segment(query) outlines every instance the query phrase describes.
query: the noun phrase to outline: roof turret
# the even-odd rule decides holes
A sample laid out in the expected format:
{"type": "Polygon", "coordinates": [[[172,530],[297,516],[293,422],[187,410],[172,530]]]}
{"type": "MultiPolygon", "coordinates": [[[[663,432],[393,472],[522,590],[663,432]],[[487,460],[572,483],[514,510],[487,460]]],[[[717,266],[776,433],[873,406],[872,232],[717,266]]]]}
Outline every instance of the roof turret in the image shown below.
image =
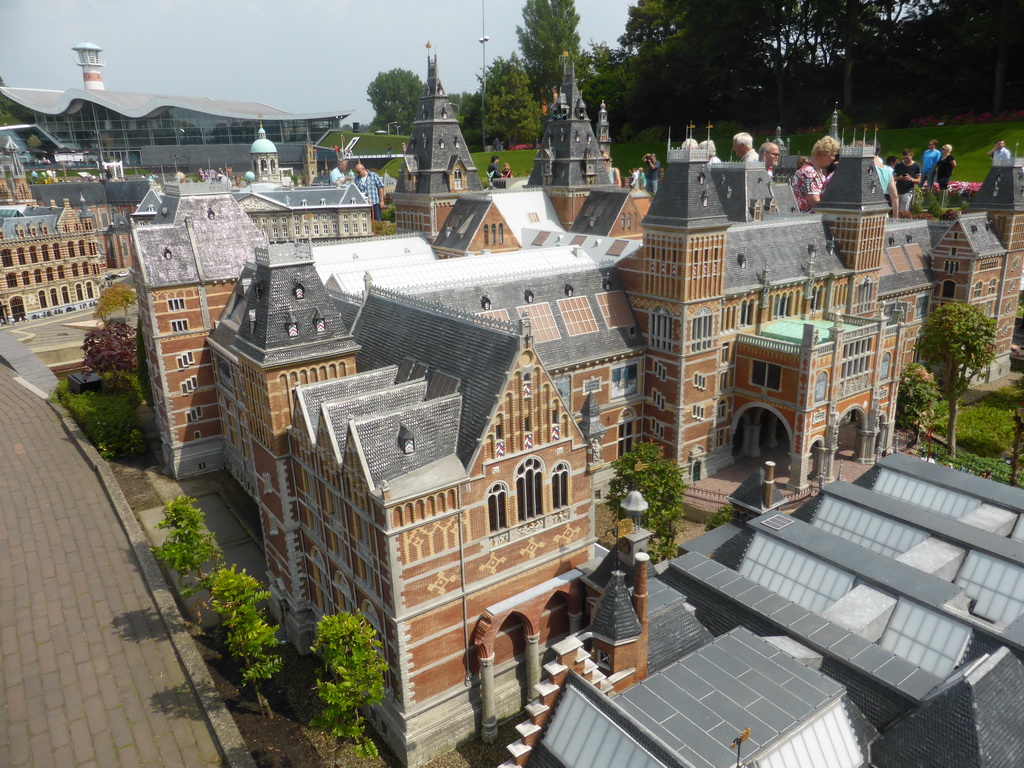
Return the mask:
{"type": "Polygon", "coordinates": [[[264,154],[277,153],[276,145],[267,138],[267,133],[260,122],[258,133],[258,137],[251,146],[250,150],[250,154],[264,154]]]}

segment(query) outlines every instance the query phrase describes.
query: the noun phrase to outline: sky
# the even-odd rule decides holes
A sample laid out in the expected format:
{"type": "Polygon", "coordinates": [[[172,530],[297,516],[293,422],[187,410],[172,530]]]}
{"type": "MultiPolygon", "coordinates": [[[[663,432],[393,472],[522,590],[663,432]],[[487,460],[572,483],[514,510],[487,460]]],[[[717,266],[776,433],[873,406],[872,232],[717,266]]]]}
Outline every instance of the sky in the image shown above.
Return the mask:
{"type": "MultiPolygon", "coordinates": [[[[401,67],[426,78],[426,42],[437,55],[441,79],[448,92],[477,91],[483,51],[479,39],[487,33],[486,58],[506,57],[519,48],[514,28],[521,23],[522,0],[396,0],[372,2],[348,0],[169,0],[159,3],[130,0],[46,0],[43,17],[39,0],[0,0],[0,18],[5,29],[0,46],[0,75],[7,86],[59,90],[82,87],[82,76],[71,47],[82,41],[103,47],[103,78],[107,90],[260,102],[297,114],[352,111],[350,120],[369,121],[373,115],[365,90],[378,73],[401,67]]],[[[585,48],[592,41],[615,45],[624,28],[630,0],[576,0],[581,41],[585,48]]]]}

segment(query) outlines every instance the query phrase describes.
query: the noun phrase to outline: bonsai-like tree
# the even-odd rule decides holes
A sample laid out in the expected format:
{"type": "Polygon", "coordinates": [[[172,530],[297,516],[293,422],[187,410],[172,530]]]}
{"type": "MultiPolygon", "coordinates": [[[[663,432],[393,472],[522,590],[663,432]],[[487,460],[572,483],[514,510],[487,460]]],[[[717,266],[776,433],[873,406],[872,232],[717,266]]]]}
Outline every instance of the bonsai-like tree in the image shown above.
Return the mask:
{"type": "Polygon", "coordinates": [[[214,535],[206,530],[204,512],[195,506],[196,499],[181,495],[165,503],[164,507],[165,517],[158,523],[157,528],[172,530],[160,547],[153,548],[154,555],[166,565],[178,573],[180,580],[180,592],[183,597],[188,597],[203,589],[209,588],[214,571],[220,566],[221,554],[214,535]]]}
{"type": "Polygon", "coordinates": [[[270,594],[258,580],[246,573],[244,569],[239,573],[233,564],[230,568],[222,568],[215,572],[210,581],[213,608],[220,614],[227,632],[226,645],[232,656],[241,666],[243,681],[252,683],[256,698],[262,712],[269,717],[271,713],[269,703],[261,691],[261,682],[269,679],[282,668],[283,660],[277,650],[278,642],[275,636],[275,628],[266,621],[264,611],[257,606],[260,602],[269,598],[270,594]]]}
{"type": "Polygon", "coordinates": [[[939,390],[949,406],[948,429],[949,449],[952,457],[956,452],[956,426],[958,401],[970,386],[971,382],[995,357],[996,320],[986,316],[979,307],[961,303],[947,303],[934,310],[924,322],[918,344],[921,355],[930,365],[939,379],[939,390]]]}
{"type": "Polygon", "coordinates": [[[380,654],[381,645],[373,628],[361,614],[341,613],[322,617],[317,626],[316,640],[311,649],[320,654],[324,661],[327,679],[319,679],[315,687],[322,703],[322,711],[311,723],[335,739],[334,757],[337,765],[341,739],[354,741],[354,752],[360,757],[375,757],[379,754],[374,743],[365,733],[365,722],[359,708],[381,701],[384,690],[384,674],[388,666],[380,654]]]}
{"type": "Polygon", "coordinates": [[[896,413],[896,425],[903,429],[913,429],[915,433],[915,441],[919,440],[921,431],[926,428],[930,428],[935,415],[934,408],[938,398],[938,392],[933,374],[920,364],[913,363],[905,367],[901,374],[896,413]]]}
{"type": "Polygon", "coordinates": [[[615,473],[609,488],[608,503],[616,514],[620,515],[619,506],[627,494],[632,490],[640,491],[649,505],[643,524],[653,533],[648,551],[655,562],[677,556],[677,548],[675,540],[683,513],[683,495],[686,487],[681,469],[677,464],[663,456],[661,448],[653,442],[638,442],[633,445],[632,449],[611,463],[615,473]]]}
{"type": "Polygon", "coordinates": [[[115,322],[87,333],[82,346],[84,367],[90,372],[105,377],[108,385],[116,391],[125,388],[136,368],[136,334],[134,329],[122,322],[115,322]]]}
{"type": "Polygon", "coordinates": [[[138,301],[136,293],[129,285],[115,284],[103,290],[98,299],[94,315],[107,325],[110,316],[120,309],[124,314],[124,320],[127,321],[127,310],[138,301]]]}

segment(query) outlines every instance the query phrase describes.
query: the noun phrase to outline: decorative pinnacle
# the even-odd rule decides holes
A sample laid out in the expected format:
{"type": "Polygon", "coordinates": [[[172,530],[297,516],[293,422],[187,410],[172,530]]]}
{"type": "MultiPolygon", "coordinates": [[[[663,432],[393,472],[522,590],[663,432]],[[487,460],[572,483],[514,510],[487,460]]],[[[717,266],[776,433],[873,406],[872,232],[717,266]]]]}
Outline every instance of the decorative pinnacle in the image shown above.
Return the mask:
{"type": "Polygon", "coordinates": [[[428,40],[425,47],[429,50],[432,46],[429,40],[428,40]]]}

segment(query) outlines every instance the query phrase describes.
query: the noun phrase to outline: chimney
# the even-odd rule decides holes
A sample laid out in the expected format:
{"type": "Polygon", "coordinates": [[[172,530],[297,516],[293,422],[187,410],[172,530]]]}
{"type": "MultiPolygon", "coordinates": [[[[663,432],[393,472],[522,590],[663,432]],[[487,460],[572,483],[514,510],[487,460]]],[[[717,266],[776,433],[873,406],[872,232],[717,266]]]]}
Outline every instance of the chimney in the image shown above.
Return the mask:
{"type": "Polygon", "coordinates": [[[638,639],[635,660],[636,675],[634,680],[638,682],[647,677],[649,632],[648,611],[648,564],[651,556],[646,552],[638,552],[635,556],[633,603],[634,608],[641,626],[641,633],[638,639]]]}
{"type": "Polygon", "coordinates": [[[762,488],[762,508],[769,509],[772,504],[774,485],[774,475],[775,463],[771,461],[765,461],[765,473],[762,488]]]}

